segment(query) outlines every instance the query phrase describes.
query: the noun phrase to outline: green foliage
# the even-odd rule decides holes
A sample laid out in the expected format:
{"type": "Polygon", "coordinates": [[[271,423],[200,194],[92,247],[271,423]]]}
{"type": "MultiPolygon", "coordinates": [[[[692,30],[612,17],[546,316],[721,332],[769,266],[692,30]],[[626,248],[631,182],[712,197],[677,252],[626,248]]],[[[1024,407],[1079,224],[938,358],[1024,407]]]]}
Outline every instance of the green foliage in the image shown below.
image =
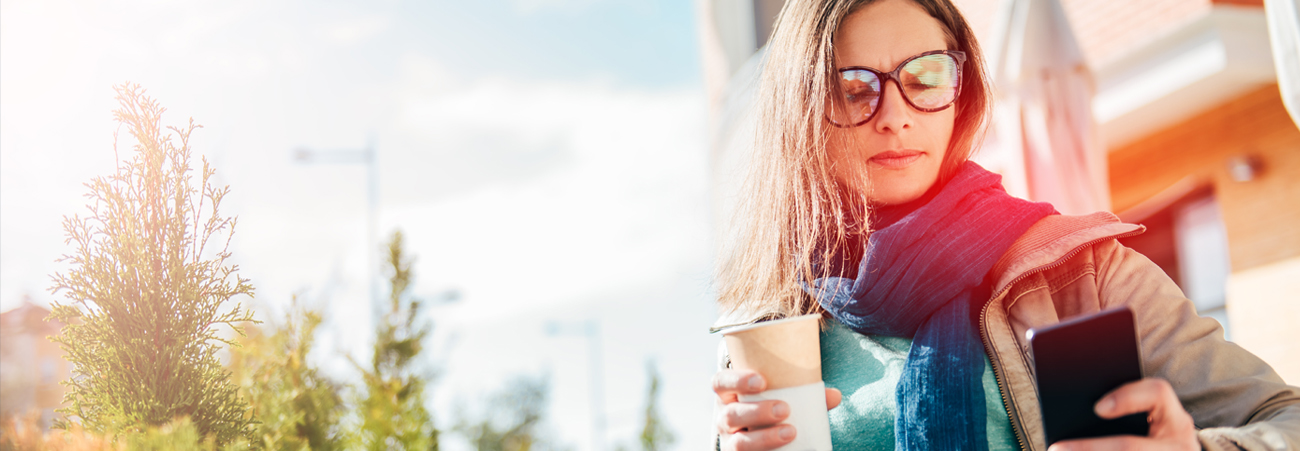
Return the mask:
{"type": "Polygon", "coordinates": [[[639,438],[642,451],[657,451],[669,448],[675,440],[674,433],[661,421],[658,406],[658,397],[660,386],[660,376],[652,360],[646,364],[649,383],[645,413],[645,423],[639,438]]]}
{"type": "Polygon", "coordinates": [[[412,282],[411,259],[403,253],[403,234],[398,230],[387,245],[386,269],[390,274],[390,295],[388,308],[378,320],[372,362],[368,369],[357,365],[363,377],[366,392],[359,405],[360,428],[352,434],[350,447],[372,450],[438,450],[438,431],[434,426],[432,415],[424,406],[424,390],[426,381],[417,365],[420,361],[424,340],[431,331],[431,326],[419,318],[421,303],[407,295],[412,282]]]}
{"type": "Polygon", "coordinates": [[[528,451],[532,449],[550,449],[554,447],[539,437],[538,427],[544,416],[550,384],[545,377],[518,377],[510,382],[504,390],[492,396],[488,403],[488,408],[478,419],[468,419],[463,412],[458,420],[454,430],[469,440],[471,447],[479,451],[528,451]]]}
{"type": "Polygon", "coordinates": [[[229,451],[250,449],[248,443],[240,439],[219,448],[212,436],[202,437],[193,423],[186,418],[181,418],[163,425],[146,427],[139,431],[128,432],[123,435],[96,433],[82,429],[78,424],[71,424],[67,430],[45,432],[36,424],[35,416],[6,422],[0,426],[0,451],[191,451],[229,451]]]}
{"type": "Polygon", "coordinates": [[[321,322],[321,316],[316,312],[300,307],[295,299],[281,326],[268,335],[263,328],[249,327],[240,347],[232,349],[230,365],[233,380],[241,386],[241,393],[249,399],[254,417],[261,422],[254,425],[253,441],[260,447],[269,450],[342,450],[339,424],[343,409],[339,385],[328,379],[307,360],[313,346],[315,330],[321,322]]]}
{"type": "MultiPolygon", "coordinates": [[[[185,129],[160,126],[163,109],[136,84],[115,87],[120,108],[113,114],[120,127],[125,127],[136,141],[130,161],[120,163],[115,174],[88,182],[88,216],[65,217],[64,230],[75,251],[60,260],[70,263],[71,271],[54,275],[53,293],[64,292],[65,302],[55,301],[51,318],[67,324],[54,340],[60,343],[75,370],[66,399],[70,406],[59,411],[91,431],[115,434],[142,432],[182,417],[189,418],[199,436],[212,437],[218,446],[233,442],[249,433],[248,408],[215,355],[224,339],[217,335],[217,326],[224,324],[239,332],[236,322],[251,321],[251,313],[230,302],[237,295],[251,295],[254,287],[236,274],[237,266],[227,264],[229,239],[233,235],[236,219],[219,215],[219,204],[230,188],[211,185],[212,173],[205,159],[198,186],[193,186],[189,137],[196,126],[192,119],[185,129]]],[[[68,428],[68,421],[59,420],[57,427],[68,428]]]]}
{"type": "MultiPolygon", "coordinates": [[[[126,444],[126,448],[133,451],[214,451],[219,449],[211,435],[205,437],[200,433],[193,423],[186,418],[181,418],[172,422],[156,427],[150,427],[138,433],[134,433],[127,436],[121,441],[126,444]]],[[[220,449],[230,450],[235,449],[247,449],[247,444],[237,440],[220,449]]]]}

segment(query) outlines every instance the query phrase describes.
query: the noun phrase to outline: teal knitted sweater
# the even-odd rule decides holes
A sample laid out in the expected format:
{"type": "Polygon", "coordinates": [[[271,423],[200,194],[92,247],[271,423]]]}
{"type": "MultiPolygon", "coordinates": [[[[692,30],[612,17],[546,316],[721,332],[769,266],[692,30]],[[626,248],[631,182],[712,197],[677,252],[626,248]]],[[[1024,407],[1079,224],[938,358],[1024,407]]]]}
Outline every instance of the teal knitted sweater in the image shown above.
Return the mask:
{"type": "MultiPolygon", "coordinates": [[[[829,328],[821,333],[822,374],[826,386],[839,389],[843,395],[843,400],[839,406],[829,412],[832,445],[835,450],[894,450],[895,415],[897,411],[895,390],[907,359],[912,340],[907,338],[861,335],[833,319],[829,328]]],[[[988,451],[1007,451],[1019,449],[990,364],[985,356],[985,367],[982,380],[986,397],[988,451]]]]}

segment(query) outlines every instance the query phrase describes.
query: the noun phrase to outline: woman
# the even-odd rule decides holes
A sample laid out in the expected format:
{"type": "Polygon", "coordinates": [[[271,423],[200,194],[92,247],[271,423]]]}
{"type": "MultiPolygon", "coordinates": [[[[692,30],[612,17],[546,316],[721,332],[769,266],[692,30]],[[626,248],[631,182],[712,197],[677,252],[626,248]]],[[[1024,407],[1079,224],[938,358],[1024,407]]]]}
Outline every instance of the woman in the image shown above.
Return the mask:
{"type": "MultiPolygon", "coordinates": [[[[1288,386],[1262,361],[1225,340],[1216,321],[1199,317],[1175,284],[1152,262],[1115,241],[1143,230],[1104,212],[1081,217],[1059,216],[1049,205],[1010,198],[1000,186],[1000,178],[967,161],[988,110],[988,88],[973,34],[955,7],[946,0],[790,0],[782,12],[769,45],[758,101],[759,137],[743,215],[719,277],[722,326],[807,313],[823,313],[822,360],[835,449],[1046,449],[1024,332],[1074,316],[1126,305],[1136,313],[1146,379],[1123,386],[1100,400],[1095,409],[1104,418],[1149,411],[1150,437],[1114,437],[1057,443],[1052,449],[1300,449],[1300,389],[1288,386]]],[[[722,367],[712,383],[719,403],[717,419],[720,449],[771,449],[791,441],[798,432],[780,422],[790,411],[782,402],[737,403],[738,394],[762,392],[766,382],[756,373],[726,368],[725,352],[722,367]]]]}

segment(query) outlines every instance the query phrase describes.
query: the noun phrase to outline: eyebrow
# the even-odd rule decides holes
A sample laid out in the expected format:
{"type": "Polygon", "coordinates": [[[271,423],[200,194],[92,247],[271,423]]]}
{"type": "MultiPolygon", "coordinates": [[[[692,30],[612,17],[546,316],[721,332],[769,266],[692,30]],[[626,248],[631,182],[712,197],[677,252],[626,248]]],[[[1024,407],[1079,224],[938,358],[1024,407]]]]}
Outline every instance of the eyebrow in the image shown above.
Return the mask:
{"type": "Polygon", "coordinates": [[[947,46],[944,48],[939,49],[925,50],[911,55],[904,58],[898,63],[893,66],[893,68],[886,70],[864,65],[857,65],[837,66],[835,70],[838,71],[847,69],[864,68],[884,73],[889,72],[899,67],[904,63],[921,55],[929,52],[946,51],[952,51],[955,49],[949,48],[952,46],[947,46]]]}

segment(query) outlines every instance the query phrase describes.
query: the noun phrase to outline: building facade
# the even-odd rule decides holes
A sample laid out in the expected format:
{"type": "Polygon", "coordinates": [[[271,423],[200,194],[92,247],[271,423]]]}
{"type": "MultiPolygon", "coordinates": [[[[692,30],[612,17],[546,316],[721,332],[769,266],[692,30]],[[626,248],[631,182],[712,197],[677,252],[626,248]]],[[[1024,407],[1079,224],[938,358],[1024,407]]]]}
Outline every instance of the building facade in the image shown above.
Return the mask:
{"type": "Polygon", "coordinates": [[[62,349],[47,337],[60,333],[62,323],[45,321],[51,311],[26,299],[21,306],[0,314],[0,417],[7,421],[30,414],[36,416],[38,427],[48,429],[56,417],[55,410],[62,407],[66,387],[59,382],[69,379],[71,364],[66,361],[62,349]]]}

